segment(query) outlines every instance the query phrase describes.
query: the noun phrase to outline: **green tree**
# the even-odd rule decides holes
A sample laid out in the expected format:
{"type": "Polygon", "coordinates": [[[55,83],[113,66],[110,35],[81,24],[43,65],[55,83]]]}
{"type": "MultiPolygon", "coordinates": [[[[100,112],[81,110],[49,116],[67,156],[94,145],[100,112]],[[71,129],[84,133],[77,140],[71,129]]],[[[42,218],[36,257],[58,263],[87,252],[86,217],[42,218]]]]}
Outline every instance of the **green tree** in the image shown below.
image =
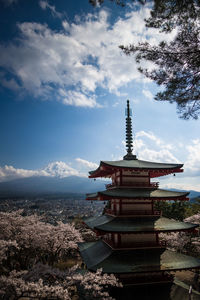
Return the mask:
{"type": "MultiPolygon", "coordinates": [[[[120,47],[126,55],[135,54],[136,63],[140,64],[142,60],[151,61],[156,67],[151,70],[145,69],[140,66],[138,68],[145,76],[153,80],[162,87],[162,91],[158,92],[155,97],[155,100],[162,101],[166,101],[177,104],[178,112],[181,118],[187,119],[192,118],[197,119],[200,112],[200,36],[200,0],[166,0],[138,1],[134,0],[131,2],[138,2],[142,5],[148,2],[152,4],[151,14],[150,18],[146,20],[146,26],[152,28],[157,28],[162,32],[168,33],[175,29],[177,33],[174,39],[170,42],[162,41],[159,45],[155,46],[147,42],[136,45],[132,44],[128,46],[122,44],[120,47]]],[[[114,2],[122,6],[131,1],[121,1],[115,0],[114,2]]],[[[99,0],[90,0],[94,4],[101,4],[105,1],[99,0]]]]}
{"type": "Polygon", "coordinates": [[[190,217],[190,216],[198,214],[200,211],[200,199],[198,196],[196,199],[195,197],[195,202],[191,203],[187,203],[185,210],[185,218],[190,217]]]}
{"type": "Polygon", "coordinates": [[[187,203],[185,203],[181,201],[177,201],[170,203],[172,202],[166,201],[159,201],[155,203],[155,209],[162,211],[162,213],[164,217],[171,218],[177,220],[183,221],[183,220],[185,217],[185,212],[187,207],[187,203]]]}

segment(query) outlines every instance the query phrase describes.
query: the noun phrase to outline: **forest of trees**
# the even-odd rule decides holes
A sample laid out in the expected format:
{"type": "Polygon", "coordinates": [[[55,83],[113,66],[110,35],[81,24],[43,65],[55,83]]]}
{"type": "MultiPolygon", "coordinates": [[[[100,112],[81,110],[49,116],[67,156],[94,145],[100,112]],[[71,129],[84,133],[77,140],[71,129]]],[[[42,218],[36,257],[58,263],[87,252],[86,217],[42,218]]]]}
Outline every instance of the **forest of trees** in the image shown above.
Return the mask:
{"type": "Polygon", "coordinates": [[[176,201],[172,202],[168,201],[160,201],[155,203],[155,209],[162,211],[163,216],[169,218],[171,218],[177,220],[182,221],[190,216],[198,214],[200,210],[200,198],[194,198],[196,199],[192,202],[188,202],[176,201]]]}

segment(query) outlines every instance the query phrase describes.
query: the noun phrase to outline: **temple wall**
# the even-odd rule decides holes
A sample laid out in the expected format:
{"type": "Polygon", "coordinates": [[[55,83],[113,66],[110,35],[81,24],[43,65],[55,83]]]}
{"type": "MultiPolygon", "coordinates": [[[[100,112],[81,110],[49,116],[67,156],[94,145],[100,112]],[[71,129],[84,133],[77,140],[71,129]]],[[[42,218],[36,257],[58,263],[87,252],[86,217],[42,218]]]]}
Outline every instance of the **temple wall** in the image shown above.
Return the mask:
{"type": "Polygon", "coordinates": [[[135,175],[144,176],[148,176],[148,171],[134,171],[126,170],[122,170],[122,175],[135,175]]]}
{"type": "Polygon", "coordinates": [[[121,234],[121,245],[125,246],[126,245],[130,245],[131,243],[135,244],[146,243],[156,244],[156,234],[152,233],[142,233],[138,234],[121,234]]]}
{"type": "Polygon", "coordinates": [[[143,182],[147,184],[148,182],[149,184],[149,178],[147,177],[127,177],[123,176],[122,178],[122,182],[123,184],[128,183],[143,183],[143,182]]]}
{"type": "Polygon", "coordinates": [[[152,205],[150,204],[122,204],[122,212],[126,212],[130,210],[146,210],[144,211],[148,210],[151,211],[152,209],[152,205]]]}
{"type": "Polygon", "coordinates": [[[152,203],[152,200],[137,199],[133,199],[127,198],[129,199],[121,199],[122,205],[124,201],[126,203],[142,202],[144,203],[145,201],[145,205],[146,204],[150,203],[148,204],[152,203]]]}

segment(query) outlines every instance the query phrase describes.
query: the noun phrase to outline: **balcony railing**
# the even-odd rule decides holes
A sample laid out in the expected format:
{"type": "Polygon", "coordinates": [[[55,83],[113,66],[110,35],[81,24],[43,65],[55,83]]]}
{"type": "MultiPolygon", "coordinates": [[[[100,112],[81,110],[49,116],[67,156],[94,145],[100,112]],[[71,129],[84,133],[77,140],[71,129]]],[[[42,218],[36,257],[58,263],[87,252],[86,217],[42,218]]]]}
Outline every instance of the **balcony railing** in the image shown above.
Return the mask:
{"type": "Polygon", "coordinates": [[[161,216],[162,214],[162,212],[157,210],[154,210],[153,212],[149,210],[136,210],[120,211],[122,212],[118,211],[115,211],[111,209],[107,209],[109,208],[105,209],[105,213],[107,214],[121,216],[130,216],[134,215],[132,216],[143,215],[148,215],[153,216],[151,215],[161,216]]]}
{"type": "Polygon", "coordinates": [[[121,184],[113,183],[107,184],[105,185],[106,189],[108,189],[116,187],[137,188],[158,188],[159,186],[159,182],[153,182],[149,184],[150,183],[138,182],[131,182],[124,184],[126,183],[119,185],[121,184]]]}
{"type": "Polygon", "coordinates": [[[166,242],[164,241],[160,241],[156,243],[156,242],[138,242],[122,243],[117,245],[112,241],[105,236],[104,235],[103,240],[114,249],[127,249],[144,248],[152,248],[156,247],[161,248],[166,247],[166,242]]]}

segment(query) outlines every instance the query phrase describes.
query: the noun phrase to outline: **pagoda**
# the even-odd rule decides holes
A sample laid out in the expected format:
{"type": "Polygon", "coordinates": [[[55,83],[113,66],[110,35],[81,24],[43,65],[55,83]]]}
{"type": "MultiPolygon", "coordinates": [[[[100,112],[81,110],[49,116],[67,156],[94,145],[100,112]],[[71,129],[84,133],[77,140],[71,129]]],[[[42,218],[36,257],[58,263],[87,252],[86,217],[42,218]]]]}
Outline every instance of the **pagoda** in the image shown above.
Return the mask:
{"type": "Polygon", "coordinates": [[[79,243],[79,250],[85,264],[90,271],[95,271],[100,268],[106,273],[114,273],[124,285],[139,285],[167,283],[173,283],[173,276],[171,272],[179,270],[200,268],[200,260],[196,258],[172,251],[166,248],[166,243],[159,239],[159,233],[165,233],[187,231],[194,231],[198,225],[194,224],[181,222],[163,217],[161,211],[156,211],[153,204],[157,201],[168,201],[172,200],[187,201],[187,197],[189,193],[159,189],[159,183],[150,181],[153,178],[183,172],[183,164],[161,163],[139,160],[132,152],[133,146],[131,112],[128,99],[127,103],[126,122],[126,143],[127,153],[122,160],[116,161],[101,161],[99,166],[96,170],[89,172],[89,178],[97,178],[101,177],[110,178],[113,183],[106,185],[106,190],[91,194],[87,194],[87,200],[108,201],[106,206],[102,215],[98,217],[94,217],[84,220],[85,224],[97,234],[101,238],[94,242],[79,243]]]}

